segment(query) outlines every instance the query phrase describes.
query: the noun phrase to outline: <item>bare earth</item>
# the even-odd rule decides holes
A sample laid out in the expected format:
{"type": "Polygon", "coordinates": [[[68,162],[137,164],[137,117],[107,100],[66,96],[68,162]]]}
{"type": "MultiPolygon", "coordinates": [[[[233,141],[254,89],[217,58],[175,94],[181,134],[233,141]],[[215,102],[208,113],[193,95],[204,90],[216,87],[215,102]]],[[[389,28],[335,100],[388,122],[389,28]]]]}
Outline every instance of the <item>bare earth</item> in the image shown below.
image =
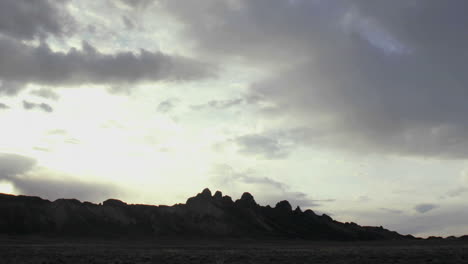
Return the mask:
{"type": "Polygon", "coordinates": [[[380,242],[351,242],[343,243],[291,241],[269,241],[265,242],[243,241],[157,241],[139,242],[133,241],[71,241],[47,240],[35,238],[1,238],[0,243],[0,263],[37,263],[41,264],[78,263],[95,264],[104,263],[121,264],[168,263],[211,263],[215,264],[230,263],[249,263],[253,264],[276,263],[325,263],[329,264],[338,263],[409,263],[413,264],[424,263],[468,263],[468,243],[445,241],[380,242]]]}

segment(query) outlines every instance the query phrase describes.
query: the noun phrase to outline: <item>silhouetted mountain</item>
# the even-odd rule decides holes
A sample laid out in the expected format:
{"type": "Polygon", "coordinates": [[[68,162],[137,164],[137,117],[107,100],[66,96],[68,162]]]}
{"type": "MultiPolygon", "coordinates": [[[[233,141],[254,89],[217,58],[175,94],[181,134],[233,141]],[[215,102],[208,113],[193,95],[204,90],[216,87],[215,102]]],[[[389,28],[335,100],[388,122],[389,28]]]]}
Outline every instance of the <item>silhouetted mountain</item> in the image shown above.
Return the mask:
{"type": "Polygon", "coordinates": [[[73,199],[59,199],[53,202],[36,197],[19,196],[0,194],[0,232],[10,234],[39,234],[59,236],[125,237],[206,238],[294,238],[316,240],[386,240],[413,238],[410,236],[404,236],[380,227],[365,227],[352,223],[342,223],[335,221],[327,215],[317,215],[311,210],[302,211],[298,206],[294,211],[288,201],[281,201],[274,207],[258,205],[251,193],[244,193],[240,199],[234,202],[229,196],[224,196],[218,190],[213,196],[208,188],[194,197],[189,198],[185,204],[178,204],[171,206],[132,205],[111,198],[98,205],[88,202],[83,202],[73,199]]]}

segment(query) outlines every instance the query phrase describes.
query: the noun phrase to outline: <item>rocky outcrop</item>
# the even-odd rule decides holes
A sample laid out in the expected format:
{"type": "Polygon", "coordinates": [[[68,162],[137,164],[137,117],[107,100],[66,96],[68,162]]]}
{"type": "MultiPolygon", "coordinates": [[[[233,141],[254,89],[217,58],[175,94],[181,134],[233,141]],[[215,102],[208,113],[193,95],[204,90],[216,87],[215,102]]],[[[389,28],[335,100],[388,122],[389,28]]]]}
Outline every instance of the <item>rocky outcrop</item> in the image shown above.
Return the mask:
{"type": "Polygon", "coordinates": [[[244,192],[239,200],[236,200],[235,204],[240,207],[249,208],[254,208],[258,206],[254,198],[250,193],[246,192],[245,193],[244,192]]]}
{"type": "Polygon", "coordinates": [[[340,223],[325,215],[316,215],[311,209],[303,211],[299,208],[293,209],[288,201],[281,201],[274,207],[258,205],[251,193],[245,193],[236,201],[218,191],[213,195],[209,189],[205,189],[200,193],[188,199],[186,203],[169,206],[132,205],[115,199],[106,200],[101,205],[70,199],[60,199],[53,202],[36,197],[6,195],[0,194],[0,233],[15,234],[43,234],[61,236],[131,237],[157,237],[178,238],[186,237],[207,238],[287,238],[317,240],[364,240],[405,239],[409,238],[379,227],[363,227],[353,223],[340,223]]]}
{"type": "Polygon", "coordinates": [[[105,206],[123,207],[125,207],[127,204],[126,203],[121,201],[122,200],[113,199],[109,199],[103,202],[104,207],[105,206]]]}
{"type": "Polygon", "coordinates": [[[284,200],[285,201],[281,201],[276,204],[275,209],[280,210],[286,213],[292,211],[292,207],[288,201],[284,200]]]}

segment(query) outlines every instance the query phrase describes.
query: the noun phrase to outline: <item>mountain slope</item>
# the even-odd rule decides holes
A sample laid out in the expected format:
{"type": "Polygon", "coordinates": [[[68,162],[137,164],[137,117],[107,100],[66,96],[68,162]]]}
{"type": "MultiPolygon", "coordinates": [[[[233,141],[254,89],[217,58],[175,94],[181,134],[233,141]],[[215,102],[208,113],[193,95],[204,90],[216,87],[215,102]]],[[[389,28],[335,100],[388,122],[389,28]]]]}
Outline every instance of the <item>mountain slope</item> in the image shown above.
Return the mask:
{"type": "Polygon", "coordinates": [[[293,211],[288,201],[281,201],[274,207],[258,205],[251,194],[245,192],[239,200],[234,201],[228,196],[223,196],[219,191],[212,195],[210,190],[206,189],[201,193],[188,199],[186,204],[178,204],[171,206],[129,205],[121,201],[113,199],[107,200],[100,205],[71,199],[59,199],[53,202],[36,197],[19,196],[0,194],[0,233],[9,234],[39,234],[63,236],[120,237],[176,238],[289,238],[313,240],[376,240],[405,239],[409,237],[378,227],[363,227],[353,223],[340,223],[325,215],[319,216],[309,209],[303,212],[298,208],[293,211]]]}

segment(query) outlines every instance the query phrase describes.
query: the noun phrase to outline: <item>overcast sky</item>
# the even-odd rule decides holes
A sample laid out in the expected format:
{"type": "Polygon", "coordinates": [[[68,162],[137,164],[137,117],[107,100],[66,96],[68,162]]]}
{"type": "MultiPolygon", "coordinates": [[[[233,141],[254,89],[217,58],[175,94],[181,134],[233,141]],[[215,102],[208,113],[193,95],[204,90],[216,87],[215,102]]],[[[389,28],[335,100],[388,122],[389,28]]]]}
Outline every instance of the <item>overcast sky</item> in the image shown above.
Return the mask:
{"type": "Polygon", "coordinates": [[[287,198],[293,205],[328,214],[339,221],[381,226],[403,233],[423,236],[468,234],[468,50],[468,2],[463,0],[180,0],[0,0],[0,192],[41,196],[48,199],[69,198],[99,202],[111,197],[131,203],[170,204],[183,202],[206,187],[222,191],[236,199],[245,191],[251,192],[259,203],[272,205],[287,198]]]}

